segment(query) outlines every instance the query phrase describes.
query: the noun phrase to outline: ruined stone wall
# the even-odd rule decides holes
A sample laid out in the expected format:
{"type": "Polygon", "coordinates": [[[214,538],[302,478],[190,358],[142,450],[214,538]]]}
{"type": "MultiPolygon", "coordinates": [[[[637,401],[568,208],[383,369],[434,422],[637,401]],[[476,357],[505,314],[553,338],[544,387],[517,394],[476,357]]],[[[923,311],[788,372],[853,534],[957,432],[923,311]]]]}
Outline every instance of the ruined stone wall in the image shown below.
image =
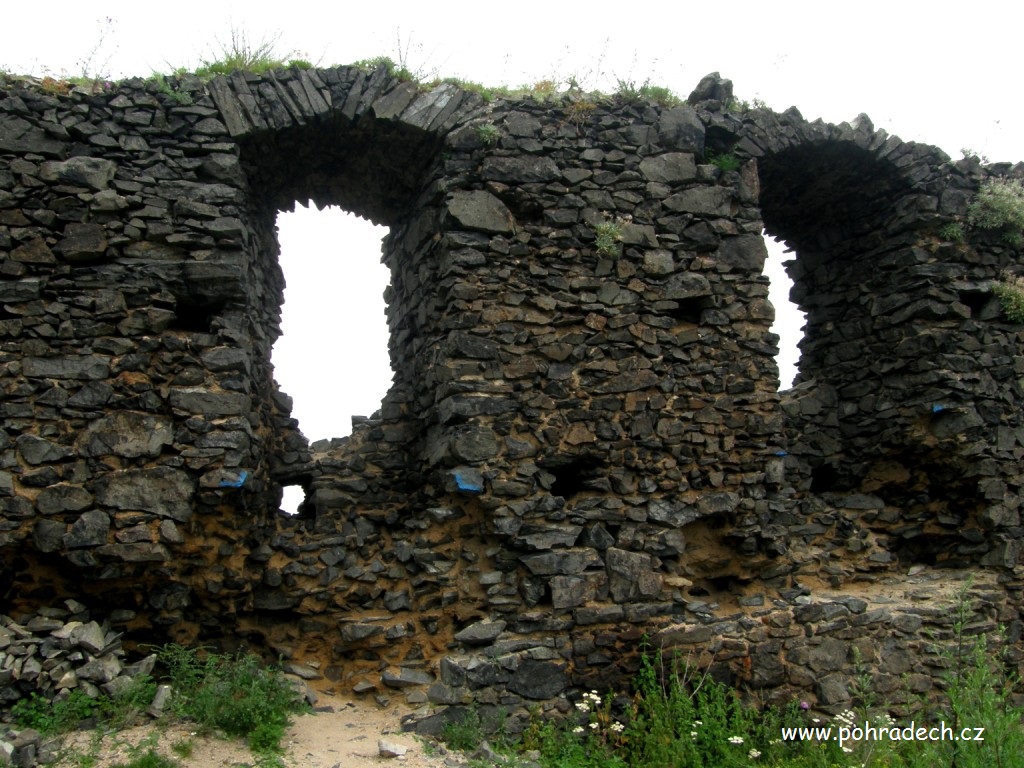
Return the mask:
{"type": "MultiPolygon", "coordinates": [[[[18,615],[68,596],[111,611],[134,638],[262,644],[345,691],[413,687],[410,700],[516,706],[526,700],[563,701],[580,687],[622,680],[641,638],[713,654],[718,674],[760,689],[807,689],[825,705],[842,705],[854,644],[889,648],[871,661],[880,680],[910,671],[927,691],[938,663],[922,651],[924,625],[944,622],[945,607],[921,613],[907,571],[929,584],[933,566],[980,571],[979,628],[1004,623],[1019,637],[1021,400],[1017,327],[1003,319],[990,286],[1019,256],[996,235],[973,231],[962,244],[942,239],[943,226],[960,221],[982,180],[1019,169],[979,166],[874,130],[867,118],[839,126],[806,122],[797,112],[729,111],[729,82],[709,77],[680,108],[571,94],[557,101],[485,101],[448,83],[426,91],[377,71],[340,68],[157,83],[130,80],[110,92],[53,94],[30,82],[9,82],[0,101],[0,585],[0,611],[18,615]],[[391,228],[382,253],[393,277],[386,296],[394,383],[379,411],[344,438],[307,445],[273,376],[269,351],[278,334],[283,285],[274,226],[276,212],[308,200],[342,207],[391,228]],[[763,230],[793,247],[794,298],[809,315],[796,388],[779,393],[763,230]],[[283,484],[307,490],[299,516],[278,512],[283,484]],[[709,162],[724,153],[740,160],[737,171],[709,162]]],[[[311,354],[344,354],[327,336],[309,340],[311,354]]],[[[939,571],[935,598],[951,599],[952,571],[939,571]]]]}

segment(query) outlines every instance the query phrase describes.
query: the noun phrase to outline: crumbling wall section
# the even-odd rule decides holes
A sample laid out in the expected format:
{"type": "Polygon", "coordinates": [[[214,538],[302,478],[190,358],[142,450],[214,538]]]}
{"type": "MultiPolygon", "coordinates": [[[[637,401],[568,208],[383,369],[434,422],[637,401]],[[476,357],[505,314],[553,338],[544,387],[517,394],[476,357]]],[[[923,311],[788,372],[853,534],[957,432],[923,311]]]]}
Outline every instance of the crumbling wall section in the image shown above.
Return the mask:
{"type": "MultiPolygon", "coordinates": [[[[61,596],[110,607],[138,638],[259,642],[353,691],[413,687],[412,700],[516,706],[530,700],[562,701],[578,687],[611,680],[644,633],[676,647],[708,642],[724,675],[754,687],[811,689],[828,706],[845,702],[838,678],[822,689],[816,663],[839,675],[853,659],[801,649],[800,637],[915,644],[921,624],[897,612],[876,612],[871,585],[918,567],[988,568],[987,614],[1019,629],[1021,424],[1016,327],[1002,318],[990,287],[1019,251],[981,232],[960,243],[943,240],[944,225],[961,220],[982,180],[1018,169],[979,166],[875,131],[866,118],[838,126],[806,122],[797,112],[729,111],[729,82],[711,76],[678,108],[574,94],[554,102],[484,100],[448,84],[425,90],[377,71],[342,68],[156,82],[130,81],[107,93],[52,94],[27,81],[10,84],[0,101],[0,481],[3,612],[28,613],[61,596]],[[377,414],[357,424],[351,436],[308,446],[273,378],[269,350],[278,336],[283,285],[274,226],[276,212],[306,200],[340,206],[391,228],[382,254],[393,275],[387,297],[393,384],[377,414]],[[809,314],[797,387],[779,393],[762,231],[793,246],[794,298],[809,314]],[[299,515],[280,514],[281,486],[299,484],[308,495],[299,515]],[[812,608],[826,588],[841,608],[812,608]]],[[[340,354],[327,337],[309,340],[310,354],[340,354]]]]}

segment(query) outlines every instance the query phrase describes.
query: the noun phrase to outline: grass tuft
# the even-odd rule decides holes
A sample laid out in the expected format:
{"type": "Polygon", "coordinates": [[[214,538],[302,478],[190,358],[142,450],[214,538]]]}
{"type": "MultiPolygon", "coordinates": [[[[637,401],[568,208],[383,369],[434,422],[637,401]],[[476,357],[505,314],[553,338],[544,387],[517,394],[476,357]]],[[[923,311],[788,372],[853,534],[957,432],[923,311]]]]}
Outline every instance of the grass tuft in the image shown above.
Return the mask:
{"type": "Polygon", "coordinates": [[[254,753],[277,752],[292,714],[304,711],[303,703],[293,687],[278,670],[264,666],[256,656],[250,654],[231,656],[209,653],[176,645],[167,645],[158,649],[159,660],[166,666],[173,693],[171,703],[173,713],[194,721],[201,727],[223,732],[228,735],[246,739],[254,753]]]}

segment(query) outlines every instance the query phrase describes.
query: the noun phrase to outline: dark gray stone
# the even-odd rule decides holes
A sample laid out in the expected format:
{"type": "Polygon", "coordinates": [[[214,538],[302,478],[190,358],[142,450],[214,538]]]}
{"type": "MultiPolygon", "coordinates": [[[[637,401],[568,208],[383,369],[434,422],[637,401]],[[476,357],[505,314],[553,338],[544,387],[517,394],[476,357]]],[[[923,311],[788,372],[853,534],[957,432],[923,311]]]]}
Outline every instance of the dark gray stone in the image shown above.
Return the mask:
{"type": "Polygon", "coordinates": [[[24,360],[23,367],[26,376],[41,378],[68,379],[75,380],[98,380],[107,378],[110,372],[109,357],[98,355],[72,355],[68,356],[44,358],[31,357],[24,360]]]}
{"type": "Polygon", "coordinates": [[[74,454],[72,449],[33,435],[21,435],[15,440],[19,453],[26,462],[33,465],[60,461],[74,454]]]}
{"type": "Polygon", "coordinates": [[[91,510],[84,513],[73,523],[69,532],[64,535],[63,542],[64,547],[73,548],[92,547],[105,544],[110,527],[110,517],[105,513],[98,510],[91,510]]]}
{"type": "Polygon", "coordinates": [[[93,495],[80,485],[60,483],[42,489],[37,496],[36,503],[38,509],[41,514],[52,515],[70,511],[81,511],[91,506],[93,502],[93,495]]]}
{"type": "Polygon", "coordinates": [[[118,509],[140,511],[186,523],[193,514],[191,501],[194,491],[193,481],[184,471],[166,467],[155,468],[125,470],[108,475],[97,482],[95,494],[97,502],[102,505],[118,509]]]}
{"type": "Polygon", "coordinates": [[[40,178],[49,182],[59,182],[101,190],[106,188],[114,177],[117,170],[117,164],[111,160],[93,157],[79,156],[63,161],[52,161],[44,162],[40,168],[40,178]]]}
{"type": "Polygon", "coordinates": [[[46,519],[38,520],[33,529],[33,543],[37,550],[46,553],[51,553],[59,550],[63,543],[63,539],[68,527],[62,522],[46,519]]]}
{"type": "Polygon", "coordinates": [[[564,665],[552,662],[527,659],[521,662],[508,683],[508,689],[528,699],[541,700],[553,698],[567,688],[566,669],[564,665]]]}
{"type": "Polygon", "coordinates": [[[604,563],[596,550],[588,548],[572,548],[570,549],[520,556],[520,561],[535,575],[581,574],[586,568],[604,563]]]}
{"type": "Polygon", "coordinates": [[[85,224],[71,223],[66,226],[63,239],[58,242],[54,249],[70,262],[85,262],[94,261],[103,257],[106,253],[108,242],[103,226],[89,223],[85,224]]]}
{"type": "Polygon", "coordinates": [[[484,179],[505,182],[525,183],[553,181],[561,175],[558,166],[550,157],[489,157],[484,161],[481,172],[484,179]]]}
{"type": "Polygon", "coordinates": [[[459,191],[452,194],[448,207],[449,214],[462,226],[468,229],[497,233],[512,233],[514,229],[514,219],[510,211],[498,198],[486,191],[479,190],[475,191],[459,191]]]}
{"type": "Polygon", "coordinates": [[[91,422],[79,439],[78,448],[80,454],[86,456],[96,456],[113,455],[130,458],[159,456],[164,447],[171,444],[173,436],[169,419],[148,414],[126,411],[121,411],[91,422]]]}
{"type": "Polygon", "coordinates": [[[696,178],[696,165],[692,154],[676,152],[655,156],[646,157],[639,164],[640,173],[650,181],[672,184],[687,181],[696,178]]]}
{"type": "Polygon", "coordinates": [[[171,407],[212,418],[227,416],[243,415],[251,409],[251,400],[249,396],[232,392],[216,392],[200,388],[185,388],[181,389],[172,389],[170,393],[171,407]]]}
{"type": "Polygon", "coordinates": [[[662,576],[653,570],[651,556],[610,547],[605,553],[609,579],[609,586],[612,598],[616,603],[623,603],[653,599],[660,593],[662,585],[662,576]]]}
{"type": "Polygon", "coordinates": [[[397,669],[391,669],[385,670],[381,677],[382,683],[391,688],[404,688],[423,685],[429,685],[435,682],[434,676],[424,671],[405,667],[401,667],[397,669]]]}
{"type": "Polygon", "coordinates": [[[491,621],[487,620],[474,623],[461,630],[454,635],[456,641],[469,645],[484,645],[489,643],[498,637],[504,630],[506,626],[506,622],[502,621],[491,621]]]}
{"type": "Polygon", "coordinates": [[[473,463],[485,461],[494,457],[499,453],[500,447],[498,436],[490,428],[472,425],[467,425],[463,427],[457,427],[451,441],[452,452],[457,460],[473,463]]]}

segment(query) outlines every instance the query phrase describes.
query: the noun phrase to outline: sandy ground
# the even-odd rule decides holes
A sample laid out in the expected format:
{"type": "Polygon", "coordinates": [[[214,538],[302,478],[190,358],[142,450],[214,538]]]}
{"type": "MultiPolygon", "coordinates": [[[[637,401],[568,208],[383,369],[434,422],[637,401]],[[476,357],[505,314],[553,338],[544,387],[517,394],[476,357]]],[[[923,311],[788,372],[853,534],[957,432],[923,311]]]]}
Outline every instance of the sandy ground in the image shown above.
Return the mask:
{"type": "MultiPolygon", "coordinates": [[[[453,765],[464,765],[465,761],[445,751],[441,745],[401,731],[400,719],[408,710],[395,706],[383,710],[365,702],[354,702],[321,696],[317,709],[330,709],[297,717],[282,742],[285,748],[284,764],[298,768],[378,768],[387,765],[406,768],[442,768],[453,765]],[[378,744],[381,739],[407,749],[404,755],[387,758],[380,755],[378,744]]],[[[244,743],[208,735],[199,735],[186,724],[140,726],[101,736],[98,732],[81,732],[65,737],[58,767],[69,768],[81,766],[80,755],[96,755],[95,768],[110,768],[150,749],[173,759],[183,768],[239,768],[256,765],[256,759],[244,743]]]]}

